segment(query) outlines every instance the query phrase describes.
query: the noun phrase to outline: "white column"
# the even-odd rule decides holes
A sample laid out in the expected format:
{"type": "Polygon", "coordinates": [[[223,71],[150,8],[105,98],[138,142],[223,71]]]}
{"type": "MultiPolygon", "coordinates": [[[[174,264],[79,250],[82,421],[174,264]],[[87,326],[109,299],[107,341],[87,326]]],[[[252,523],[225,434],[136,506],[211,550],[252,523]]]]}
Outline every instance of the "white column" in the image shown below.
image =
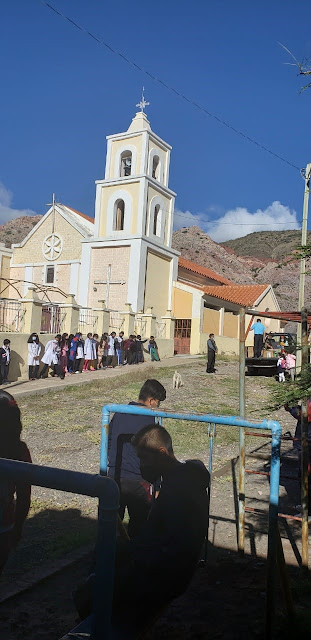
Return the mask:
{"type": "Polygon", "coordinates": [[[223,336],[224,324],[224,315],[225,309],[223,308],[221,308],[219,314],[219,336],[223,336]]]}

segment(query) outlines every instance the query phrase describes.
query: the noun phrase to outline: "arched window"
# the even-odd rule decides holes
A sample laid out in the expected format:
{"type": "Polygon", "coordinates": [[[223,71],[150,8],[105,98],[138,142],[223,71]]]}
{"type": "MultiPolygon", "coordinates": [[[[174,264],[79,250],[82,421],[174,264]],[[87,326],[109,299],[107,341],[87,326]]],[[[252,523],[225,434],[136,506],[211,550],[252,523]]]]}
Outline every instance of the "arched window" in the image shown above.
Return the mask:
{"type": "Polygon", "coordinates": [[[160,206],[158,203],[154,208],[153,227],[153,235],[155,235],[159,237],[161,236],[161,221],[160,210],[160,206]]]}
{"type": "Polygon", "coordinates": [[[153,155],[152,168],[152,177],[157,180],[159,180],[159,176],[160,162],[159,156],[155,155],[154,157],[153,155]]]}
{"type": "Polygon", "coordinates": [[[132,163],[132,152],[127,150],[122,152],[121,156],[120,171],[120,177],[126,177],[131,175],[132,163]]]}
{"type": "Polygon", "coordinates": [[[116,231],[120,231],[124,230],[124,225],[125,205],[124,200],[120,199],[118,199],[115,204],[115,214],[114,219],[115,221],[114,226],[114,230],[116,231]]]}

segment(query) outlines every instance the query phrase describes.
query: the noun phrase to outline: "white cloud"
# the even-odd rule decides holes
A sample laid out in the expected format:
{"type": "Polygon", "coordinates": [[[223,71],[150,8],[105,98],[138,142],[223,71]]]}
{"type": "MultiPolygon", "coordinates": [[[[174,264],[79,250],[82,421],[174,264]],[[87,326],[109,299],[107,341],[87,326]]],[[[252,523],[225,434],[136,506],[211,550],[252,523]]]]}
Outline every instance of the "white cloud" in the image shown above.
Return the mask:
{"type": "Polygon", "coordinates": [[[242,207],[227,211],[225,214],[216,220],[211,221],[203,214],[193,214],[188,211],[184,212],[176,211],[176,216],[174,224],[174,229],[179,229],[183,226],[189,226],[196,225],[201,227],[215,242],[222,242],[244,236],[255,231],[276,231],[298,229],[300,228],[297,218],[296,212],[283,205],[278,201],[274,201],[271,205],[264,210],[259,209],[253,213],[242,207]]]}
{"type": "Polygon", "coordinates": [[[36,212],[29,209],[15,209],[11,207],[13,196],[12,192],[10,192],[0,181],[0,225],[1,225],[15,218],[22,216],[30,216],[37,215],[36,212]]]}

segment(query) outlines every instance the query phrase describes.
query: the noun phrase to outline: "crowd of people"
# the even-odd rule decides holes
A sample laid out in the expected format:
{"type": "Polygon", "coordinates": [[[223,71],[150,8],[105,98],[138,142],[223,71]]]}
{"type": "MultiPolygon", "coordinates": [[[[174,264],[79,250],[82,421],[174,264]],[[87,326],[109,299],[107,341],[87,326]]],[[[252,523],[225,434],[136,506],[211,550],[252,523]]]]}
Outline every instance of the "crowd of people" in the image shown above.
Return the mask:
{"type": "MultiPolygon", "coordinates": [[[[140,335],[130,335],[126,340],[121,330],[118,335],[113,330],[109,335],[106,331],[100,338],[98,334],[89,332],[84,340],[82,333],[71,334],[65,333],[56,335],[54,339],[48,341],[44,348],[40,341],[39,335],[35,332],[30,335],[28,341],[28,372],[29,380],[44,379],[48,374],[50,368],[50,375],[64,379],[65,375],[110,368],[127,365],[139,364],[145,361],[144,352],[149,353],[151,361],[160,361],[158,349],[154,336],[143,340],[140,335]],[[142,346],[148,342],[147,350],[142,346]]],[[[11,358],[10,339],[5,339],[0,350],[0,385],[7,384],[9,368],[11,358]]]]}

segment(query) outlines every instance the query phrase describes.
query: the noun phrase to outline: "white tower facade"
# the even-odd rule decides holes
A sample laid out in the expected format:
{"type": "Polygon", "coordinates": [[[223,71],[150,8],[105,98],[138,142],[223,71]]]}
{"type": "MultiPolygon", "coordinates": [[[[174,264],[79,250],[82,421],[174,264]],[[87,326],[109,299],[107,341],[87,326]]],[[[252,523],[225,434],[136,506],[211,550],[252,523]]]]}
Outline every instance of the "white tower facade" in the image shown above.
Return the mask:
{"type": "Polygon", "coordinates": [[[96,181],[95,226],[93,239],[83,243],[82,271],[80,280],[79,303],[91,307],[96,307],[99,300],[105,299],[108,307],[120,311],[125,308],[125,303],[130,303],[134,311],[144,311],[151,306],[156,315],[163,315],[172,308],[172,281],[176,278],[178,253],[171,248],[175,193],[168,188],[170,155],[171,147],[151,130],[150,124],[144,112],[140,110],[133,119],[127,132],[107,136],[107,149],[105,179],[96,181]],[[107,278],[109,278],[109,299],[107,299],[107,278]],[[87,272],[90,278],[87,283],[87,272]]]}

